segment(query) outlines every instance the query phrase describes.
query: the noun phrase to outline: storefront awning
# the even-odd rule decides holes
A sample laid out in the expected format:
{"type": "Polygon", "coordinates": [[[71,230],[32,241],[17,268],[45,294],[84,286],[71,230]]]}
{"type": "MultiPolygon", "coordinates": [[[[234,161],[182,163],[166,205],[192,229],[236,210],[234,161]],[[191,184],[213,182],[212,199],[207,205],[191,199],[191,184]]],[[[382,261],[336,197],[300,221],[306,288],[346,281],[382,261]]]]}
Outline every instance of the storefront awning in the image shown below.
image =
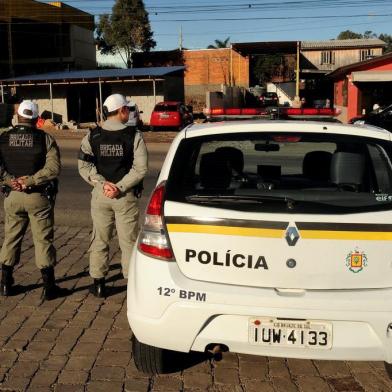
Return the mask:
{"type": "Polygon", "coordinates": [[[360,71],[356,72],[352,72],[351,77],[352,75],[352,82],[388,82],[392,81],[392,71],[360,71]]]}

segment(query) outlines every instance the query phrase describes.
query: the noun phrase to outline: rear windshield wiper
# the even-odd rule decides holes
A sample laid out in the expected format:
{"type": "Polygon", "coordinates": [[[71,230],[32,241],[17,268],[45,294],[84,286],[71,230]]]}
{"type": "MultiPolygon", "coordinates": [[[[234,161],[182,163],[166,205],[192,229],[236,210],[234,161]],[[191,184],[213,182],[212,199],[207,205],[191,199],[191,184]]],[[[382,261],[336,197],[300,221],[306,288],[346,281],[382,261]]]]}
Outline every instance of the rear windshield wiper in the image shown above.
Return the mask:
{"type": "Polygon", "coordinates": [[[287,207],[290,209],[294,208],[295,200],[292,199],[286,196],[262,195],[207,195],[202,195],[197,194],[193,195],[186,196],[186,201],[206,203],[210,202],[214,202],[218,203],[221,202],[229,202],[233,201],[243,203],[264,203],[270,201],[279,201],[287,204],[287,207]]]}

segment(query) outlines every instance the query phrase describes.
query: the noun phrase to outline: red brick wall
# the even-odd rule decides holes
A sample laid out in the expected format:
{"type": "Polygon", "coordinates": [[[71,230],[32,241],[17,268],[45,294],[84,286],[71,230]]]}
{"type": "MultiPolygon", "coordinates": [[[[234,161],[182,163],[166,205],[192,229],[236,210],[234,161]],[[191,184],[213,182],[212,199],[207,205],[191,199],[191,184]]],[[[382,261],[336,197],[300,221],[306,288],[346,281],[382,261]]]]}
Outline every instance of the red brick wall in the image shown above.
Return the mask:
{"type": "Polygon", "coordinates": [[[249,86],[249,59],[228,48],[225,49],[184,50],[184,57],[186,69],[185,76],[185,86],[200,85],[214,85],[225,84],[230,85],[231,81],[238,86],[249,86]],[[232,78],[231,76],[232,69],[232,78]]]}

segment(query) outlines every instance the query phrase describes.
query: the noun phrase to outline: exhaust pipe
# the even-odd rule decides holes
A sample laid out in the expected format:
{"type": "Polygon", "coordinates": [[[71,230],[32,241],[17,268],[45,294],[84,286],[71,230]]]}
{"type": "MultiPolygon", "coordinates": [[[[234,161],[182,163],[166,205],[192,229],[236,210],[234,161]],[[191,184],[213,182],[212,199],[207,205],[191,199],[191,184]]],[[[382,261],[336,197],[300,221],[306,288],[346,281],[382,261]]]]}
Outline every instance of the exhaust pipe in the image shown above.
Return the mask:
{"type": "Polygon", "coordinates": [[[212,344],[207,345],[205,351],[209,353],[214,356],[220,355],[225,352],[228,352],[229,350],[229,349],[226,345],[214,343],[210,343],[212,344]]]}

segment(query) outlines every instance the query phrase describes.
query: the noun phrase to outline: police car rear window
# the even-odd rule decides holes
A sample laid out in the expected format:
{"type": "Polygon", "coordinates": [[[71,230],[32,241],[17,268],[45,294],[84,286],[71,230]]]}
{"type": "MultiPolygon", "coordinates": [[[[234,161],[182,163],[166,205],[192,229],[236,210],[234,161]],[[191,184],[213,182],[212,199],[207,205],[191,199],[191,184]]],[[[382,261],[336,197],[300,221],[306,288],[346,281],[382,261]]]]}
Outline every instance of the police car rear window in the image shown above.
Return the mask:
{"type": "Polygon", "coordinates": [[[250,133],[226,134],[185,139],[181,142],[174,159],[167,183],[166,198],[170,200],[186,203],[249,211],[286,211],[308,213],[348,213],[388,209],[392,207],[392,182],[391,143],[384,141],[361,137],[331,134],[287,133],[250,133]]]}

